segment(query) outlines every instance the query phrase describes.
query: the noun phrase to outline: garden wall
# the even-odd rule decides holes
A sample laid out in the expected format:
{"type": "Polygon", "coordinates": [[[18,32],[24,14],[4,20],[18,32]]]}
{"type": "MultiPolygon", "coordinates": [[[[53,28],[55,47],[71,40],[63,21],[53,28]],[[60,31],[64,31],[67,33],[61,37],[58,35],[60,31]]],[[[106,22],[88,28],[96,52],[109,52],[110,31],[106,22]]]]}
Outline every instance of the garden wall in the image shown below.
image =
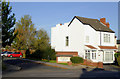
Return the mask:
{"type": "Polygon", "coordinates": [[[84,58],[84,62],[80,64],[90,66],[92,66],[100,68],[103,68],[103,62],[93,62],[89,60],[85,59],[84,58]]]}

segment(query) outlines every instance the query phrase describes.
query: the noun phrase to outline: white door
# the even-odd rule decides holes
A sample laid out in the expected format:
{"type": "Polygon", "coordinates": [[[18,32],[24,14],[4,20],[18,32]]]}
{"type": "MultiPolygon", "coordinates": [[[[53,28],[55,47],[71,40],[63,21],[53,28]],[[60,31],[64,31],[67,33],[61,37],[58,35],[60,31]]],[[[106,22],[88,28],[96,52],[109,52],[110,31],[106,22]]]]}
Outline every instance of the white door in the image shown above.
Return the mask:
{"type": "Polygon", "coordinates": [[[103,62],[103,51],[98,51],[98,55],[97,58],[99,62],[103,62]]]}

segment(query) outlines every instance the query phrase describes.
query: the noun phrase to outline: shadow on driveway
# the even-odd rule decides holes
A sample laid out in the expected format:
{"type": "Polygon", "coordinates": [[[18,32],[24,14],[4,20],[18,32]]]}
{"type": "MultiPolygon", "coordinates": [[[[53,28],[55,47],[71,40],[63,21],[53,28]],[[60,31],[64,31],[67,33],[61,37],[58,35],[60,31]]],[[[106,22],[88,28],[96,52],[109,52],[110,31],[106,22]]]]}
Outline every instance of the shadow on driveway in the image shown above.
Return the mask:
{"type": "Polygon", "coordinates": [[[120,72],[108,71],[105,70],[100,68],[96,68],[90,71],[88,71],[84,68],[82,69],[83,73],[80,75],[80,79],[120,79],[120,72]]]}

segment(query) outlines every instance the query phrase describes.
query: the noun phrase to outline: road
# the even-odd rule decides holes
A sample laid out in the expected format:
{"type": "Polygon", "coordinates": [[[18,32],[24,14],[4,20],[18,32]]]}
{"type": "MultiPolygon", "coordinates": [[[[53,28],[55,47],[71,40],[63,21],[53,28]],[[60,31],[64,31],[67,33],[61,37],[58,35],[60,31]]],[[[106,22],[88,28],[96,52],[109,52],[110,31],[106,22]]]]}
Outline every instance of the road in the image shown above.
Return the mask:
{"type": "Polygon", "coordinates": [[[18,66],[22,67],[22,69],[18,71],[7,71],[3,72],[2,76],[4,77],[2,78],[7,77],[58,77],[56,78],[60,77],[71,78],[69,79],[74,78],[83,79],[81,78],[88,79],[97,79],[95,78],[99,79],[101,78],[105,79],[109,78],[110,79],[120,79],[120,72],[116,71],[108,71],[97,69],[97,68],[91,71],[87,71],[87,69],[82,69],[84,68],[78,69],[63,69],[55,67],[48,66],[41,64],[34,63],[29,61],[30,62],[20,59],[14,59],[10,60],[4,60],[5,63],[7,63],[18,66]]]}

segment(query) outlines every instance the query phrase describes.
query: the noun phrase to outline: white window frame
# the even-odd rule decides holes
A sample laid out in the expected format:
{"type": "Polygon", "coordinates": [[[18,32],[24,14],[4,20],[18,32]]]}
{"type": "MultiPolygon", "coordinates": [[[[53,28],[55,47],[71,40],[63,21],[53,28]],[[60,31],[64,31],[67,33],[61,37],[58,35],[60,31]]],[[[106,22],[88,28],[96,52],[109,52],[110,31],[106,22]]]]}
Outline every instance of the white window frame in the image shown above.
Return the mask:
{"type": "Polygon", "coordinates": [[[92,50],[92,59],[96,59],[96,50],[92,50]]]}
{"type": "Polygon", "coordinates": [[[111,51],[106,51],[105,54],[105,61],[112,61],[113,59],[113,52],[111,51]]]}
{"type": "Polygon", "coordinates": [[[90,50],[85,50],[85,59],[90,59],[90,50]]]}
{"type": "Polygon", "coordinates": [[[110,43],[110,34],[104,34],[104,42],[106,43],[110,43]]]}

